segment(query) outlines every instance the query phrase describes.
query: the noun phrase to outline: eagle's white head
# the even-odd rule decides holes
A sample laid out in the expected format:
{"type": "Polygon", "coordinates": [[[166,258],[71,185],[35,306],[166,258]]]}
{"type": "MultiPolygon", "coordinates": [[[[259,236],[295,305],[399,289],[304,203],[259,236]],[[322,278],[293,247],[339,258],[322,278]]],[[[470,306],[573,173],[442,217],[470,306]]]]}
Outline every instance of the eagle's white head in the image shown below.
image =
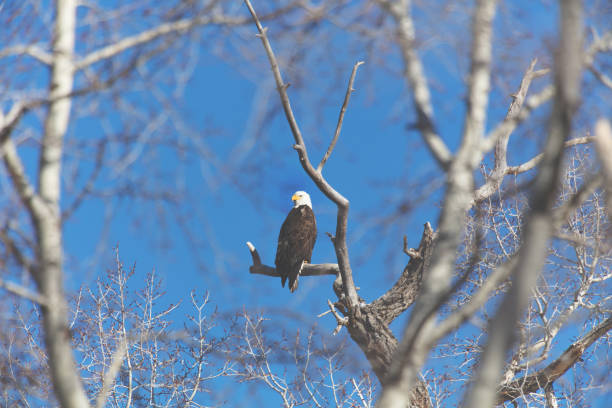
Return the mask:
{"type": "Polygon", "coordinates": [[[311,199],[310,198],[309,194],[303,191],[298,191],[293,194],[293,195],[291,199],[294,203],[294,208],[296,208],[303,205],[306,205],[312,209],[311,199]]]}

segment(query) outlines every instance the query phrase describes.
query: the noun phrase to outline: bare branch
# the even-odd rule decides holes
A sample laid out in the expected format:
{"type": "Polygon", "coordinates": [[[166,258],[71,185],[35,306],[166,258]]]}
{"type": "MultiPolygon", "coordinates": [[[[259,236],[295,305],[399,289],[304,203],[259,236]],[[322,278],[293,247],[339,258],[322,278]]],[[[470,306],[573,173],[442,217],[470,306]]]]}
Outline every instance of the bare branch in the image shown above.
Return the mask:
{"type": "Polygon", "coordinates": [[[48,213],[48,209],[44,202],[34,189],[28,178],[22,163],[12,139],[7,138],[0,143],[0,154],[6,166],[14,187],[22,202],[28,210],[32,217],[45,217],[48,213]]]}
{"type": "Polygon", "coordinates": [[[599,70],[595,67],[590,65],[589,69],[593,74],[600,82],[611,90],[612,90],[612,78],[611,78],[604,73],[599,70]]]}
{"type": "Polygon", "coordinates": [[[496,168],[502,166],[505,161],[509,137],[516,128],[516,126],[526,119],[533,110],[552,98],[553,94],[553,87],[549,86],[536,95],[526,98],[527,93],[533,79],[549,74],[550,69],[534,70],[537,60],[535,57],[531,62],[522,79],[518,91],[512,95],[513,100],[503,121],[493,130],[489,134],[486,138],[483,144],[483,150],[487,151],[495,145],[495,164],[496,168]]]}
{"type": "Polygon", "coordinates": [[[442,338],[456,329],[466,321],[481,307],[490,299],[490,295],[509,277],[512,270],[516,263],[516,258],[513,259],[501,265],[494,270],[468,302],[437,325],[433,331],[429,339],[432,345],[436,343],[442,338]]]}
{"type": "Polygon", "coordinates": [[[586,51],[584,57],[585,65],[602,84],[612,90],[612,79],[595,67],[595,58],[598,53],[610,51],[612,50],[612,31],[608,31],[603,36],[599,36],[594,32],[594,39],[593,41],[586,51]]]}
{"type": "Polygon", "coordinates": [[[275,80],[283,108],[293,136],[295,141],[294,149],[298,152],[300,162],[303,168],[320,190],[337,205],[337,221],[334,245],[343,282],[343,288],[350,310],[358,307],[358,297],[353,280],[346,241],[349,201],[332,187],[312,165],[308,157],[306,147],[300,130],[292,110],[287,92],[287,86],[283,81],[278,63],[267,36],[267,29],[263,27],[249,0],[244,1],[251,14],[259,32],[259,36],[266,52],[275,80]]]}
{"type": "Polygon", "coordinates": [[[422,63],[415,50],[415,33],[414,24],[411,13],[411,5],[409,0],[390,1],[386,0],[378,0],[379,4],[394,18],[397,28],[398,40],[404,64],[404,74],[411,87],[413,99],[418,120],[417,126],[420,131],[424,141],[435,159],[442,168],[447,170],[452,159],[452,154],[442,139],[437,133],[430,93],[422,63]]]}
{"type": "MultiPolygon", "coordinates": [[[[326,263],[322,264],[304,264],[299,276],[312,276],[335,275],[339,274],[339,269],[337,264],[331,263],[326,263]]],[[[249,268],[250,274],[257,274],[275,277],[280,277],[281,275],[276,271],[274,267],[262,264],[258,265],[253,265],[249,268]]]]}
{"type": "Polygon", "coordinates": [[[334,136],[324,156],[319,164],[316,169],[319,173],[322,171],[323,167],[331,154],[334,148],[340,133],[344,117],[349,100],[351,95],[354,90],[353,85],[356,74],[358,67],[364,63],[363,61],[359,61],[354,65],[349,81],[343,104],[342,105],[339,116],[334,136]]]}

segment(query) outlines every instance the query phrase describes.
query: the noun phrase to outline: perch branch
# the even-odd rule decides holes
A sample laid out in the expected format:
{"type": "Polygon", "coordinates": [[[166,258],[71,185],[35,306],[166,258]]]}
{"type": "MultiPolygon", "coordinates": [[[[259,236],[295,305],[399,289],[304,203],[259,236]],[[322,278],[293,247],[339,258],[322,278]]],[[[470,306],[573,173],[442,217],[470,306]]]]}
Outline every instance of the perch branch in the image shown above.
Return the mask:
{"type": "Polygon", "coordinates": [[[348,103],[350,99],[351,94],[354,90],[353,85],[356,74],[358,67],[364,63],[363,61],[358,61],[354,66],[349,80],[348,85],[343,104],[341,108],[335,132],[334,136],[324,156],[321,161],[317,167],[317,172],[321,172],[325,164],[332,152],[334,148],[340,133],[344,117],[348,103]]]}
{"type": "MultiPolygon", "coordinates": [[[[279,277],[281,276],[274,267],[263,264],[257,250],[251,242],[246,242],[252,256],[253,264],[249,269],[251,274],[257,274],[275,277],[279,277]]],[[[337,264],[331,263],[315,264],[305,263],[302,268],[299,276],[313,276],[332,275],[336,275],[340,272],[337,264]]]]}

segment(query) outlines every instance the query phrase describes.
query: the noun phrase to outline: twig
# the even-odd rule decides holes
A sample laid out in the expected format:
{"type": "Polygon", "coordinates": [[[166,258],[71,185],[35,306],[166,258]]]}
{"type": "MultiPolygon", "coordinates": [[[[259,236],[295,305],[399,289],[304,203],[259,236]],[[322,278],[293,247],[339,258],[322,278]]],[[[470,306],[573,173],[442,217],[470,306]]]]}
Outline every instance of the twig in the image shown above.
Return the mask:
{"type": "Polygon", "coordinates": [[[334,330],[332,334],[337,335],[343,326],[347,326],[348,324],[349,319],[347,317],[343,317],[338,314],[333,303],[328,299],[328,305],[330,309],[330,311],[336,319],[337,323],[337,327],[334,330]]]}
{"type": "Polygon", "coordinates": [[[404,253],[412,258],[416,258],[417,259],[421,258],[421,255],[416,249],[412,248],[408,248],[407,237],[408,236],[404,235],[403,240],[403,251],[404,253]]]}
{"type": "Polygon", "coordinates": [[[324,156],[321,161],[317,167],[317,172],[321,172],[325,164],[332,152],[334,148],[340,133],[344,117],[348,103],[350,99],[351,94],[354,90],[353,85],[356,74],[358,67],[364,63],[363,61],[358,61],[354,66],[349,80],[348,85],[343,104],[341,108],[335,132],[334,136],[324,156]]]}

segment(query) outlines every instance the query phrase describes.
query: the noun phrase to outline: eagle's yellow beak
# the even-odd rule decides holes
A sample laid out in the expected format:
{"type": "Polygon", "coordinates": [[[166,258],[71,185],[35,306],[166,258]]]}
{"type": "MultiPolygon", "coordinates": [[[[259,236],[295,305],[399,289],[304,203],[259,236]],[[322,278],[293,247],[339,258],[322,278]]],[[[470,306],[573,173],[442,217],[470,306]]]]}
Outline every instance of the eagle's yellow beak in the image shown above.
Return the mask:
{"type": "Polygon", "coordinates": [[[297,201],[300,197],[296,194],[294,194],[291,199],[293,201],[297,201]]]}

